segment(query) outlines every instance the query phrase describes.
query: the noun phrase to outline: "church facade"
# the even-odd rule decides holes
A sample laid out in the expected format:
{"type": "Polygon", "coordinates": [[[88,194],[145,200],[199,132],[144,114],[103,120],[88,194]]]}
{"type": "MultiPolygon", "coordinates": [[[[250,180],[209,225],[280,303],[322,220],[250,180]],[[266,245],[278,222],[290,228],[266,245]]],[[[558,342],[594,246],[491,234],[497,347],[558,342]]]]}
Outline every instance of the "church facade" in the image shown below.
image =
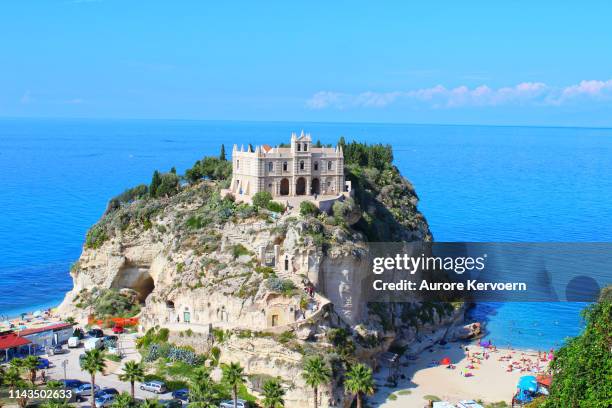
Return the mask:
{"type": "Polygon", "coordinates": [[[343,152],[341,146],[331,147],[313,147],[310,134],[301,133],[300,137],[292,133],[290,147],[272,147],[268,145],[258,146],[254,150],[250,147],[238,149],[237,145],[233,145],[232,156],[232,164],[233,170],[230,191],[237,196],[251,196],[262,191],[269,191],[273,197],[313,195],[321,196],[338,195],[345,191],[344,163],[343,152]]]}

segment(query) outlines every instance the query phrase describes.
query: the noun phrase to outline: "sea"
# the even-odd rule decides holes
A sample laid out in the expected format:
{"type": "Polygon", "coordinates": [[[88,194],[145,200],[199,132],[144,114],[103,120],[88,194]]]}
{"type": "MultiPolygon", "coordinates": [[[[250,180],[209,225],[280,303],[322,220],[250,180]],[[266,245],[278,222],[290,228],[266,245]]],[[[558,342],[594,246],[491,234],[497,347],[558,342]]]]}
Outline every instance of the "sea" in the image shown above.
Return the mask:
{"type": "MultiPolygon", "coordinates": [[[[110,197],[133,185],[148,183],[154,170],[167,171],[174,166],[180,173],[205,155],[218,155],[222,143],[229,155],[233,144],[275,144],[288,141],[292,132],[306,131],[324,143],[336,143],[341,135],[347,140],[391,144],[394,150],[394,162],[415,187],[420,199],[419,208],[426,216],[436,241],[497,242],[612,242],[612,129],[590,128],[522,127],[333,123],[141,120],[0,119],[0,315],[7,316],[57,305],[71,286],[69,267],[79,257],[87,229],[100,218],[110,197]]],[[[474,317],[486,322],[487,337],[499,345],[528,349],[558,348],[567,337],[579,334],[583,324],[580,312],[586,305],[582,303],[480,303],[473,312],[474,317]]]]}

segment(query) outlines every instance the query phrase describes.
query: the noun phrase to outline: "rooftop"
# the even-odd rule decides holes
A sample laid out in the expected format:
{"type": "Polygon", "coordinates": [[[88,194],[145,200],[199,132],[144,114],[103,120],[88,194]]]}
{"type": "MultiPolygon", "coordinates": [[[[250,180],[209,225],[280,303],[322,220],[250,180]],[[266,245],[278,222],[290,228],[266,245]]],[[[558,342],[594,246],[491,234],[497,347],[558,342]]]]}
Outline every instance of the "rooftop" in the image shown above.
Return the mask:
{"type": "Polygon", "coordinates": [[[31,343],[29,340],[19,336],[15,333],[11,333],[0,336],[0,350],[4,350],[21,346],[26,345],[31,343]]]}

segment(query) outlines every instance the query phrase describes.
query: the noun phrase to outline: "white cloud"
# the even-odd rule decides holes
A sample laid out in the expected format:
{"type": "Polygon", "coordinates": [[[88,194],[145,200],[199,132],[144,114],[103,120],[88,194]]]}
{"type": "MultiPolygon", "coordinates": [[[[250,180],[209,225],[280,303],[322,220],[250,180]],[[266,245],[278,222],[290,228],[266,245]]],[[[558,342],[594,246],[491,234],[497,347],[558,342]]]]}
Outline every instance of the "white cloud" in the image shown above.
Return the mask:
{"type": "Polygon", "coordinates": [[[589,98],[593,100],[612,100],[612,81],[585,80],[576,85],[572,85],[565,87],[553,87],[541,82],[525,82],[509,87],[492,88],[484,84],[473,88],[463,85],[451,88],[440,85],[428,88],[401,91],[379,92],[370,91],[354,94],[331,91],[318,92],[305,102],[310,109],[324,109],[329,108],[344,109],[353,107],[376,108],[382,108],[400,102],[416,104],[422,104],[435,108],[454,108],[472,106],[487,106],[528,105],[535,106],[558,105],[567,103],[577,98],[589,98]]]}

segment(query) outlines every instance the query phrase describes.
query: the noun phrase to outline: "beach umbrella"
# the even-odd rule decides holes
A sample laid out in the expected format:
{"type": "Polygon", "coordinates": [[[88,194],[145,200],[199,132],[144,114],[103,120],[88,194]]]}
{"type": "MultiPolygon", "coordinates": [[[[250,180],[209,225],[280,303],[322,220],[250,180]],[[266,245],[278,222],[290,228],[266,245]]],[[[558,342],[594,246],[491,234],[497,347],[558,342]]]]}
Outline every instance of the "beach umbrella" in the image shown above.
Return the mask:
{"type": "Polygon", "coordinates": [[[532,392],[536,392],[537,390],[537,381],[535,376],[522,376],[519,380],[518,387],[522,390],[526,390],[532,392]]]}
{"type": "Polygon", "coordinates": [[[38,310],[36,310],[33,314],[34,317],[38,317],[42,315],[42,311],[38,310]]]}
{"type": "Polygon", "coordinates": [[[449,357],[444,357],[440,362],[441,365],[450,365],[451,363],[451,361],[449,357]]]}
{"type": "Polygon", "coordinates": [[[479,342],[480,346],[486,348],[490,347],[491,343],[488,341],[483,341],[485,340],[479,342]]]}

